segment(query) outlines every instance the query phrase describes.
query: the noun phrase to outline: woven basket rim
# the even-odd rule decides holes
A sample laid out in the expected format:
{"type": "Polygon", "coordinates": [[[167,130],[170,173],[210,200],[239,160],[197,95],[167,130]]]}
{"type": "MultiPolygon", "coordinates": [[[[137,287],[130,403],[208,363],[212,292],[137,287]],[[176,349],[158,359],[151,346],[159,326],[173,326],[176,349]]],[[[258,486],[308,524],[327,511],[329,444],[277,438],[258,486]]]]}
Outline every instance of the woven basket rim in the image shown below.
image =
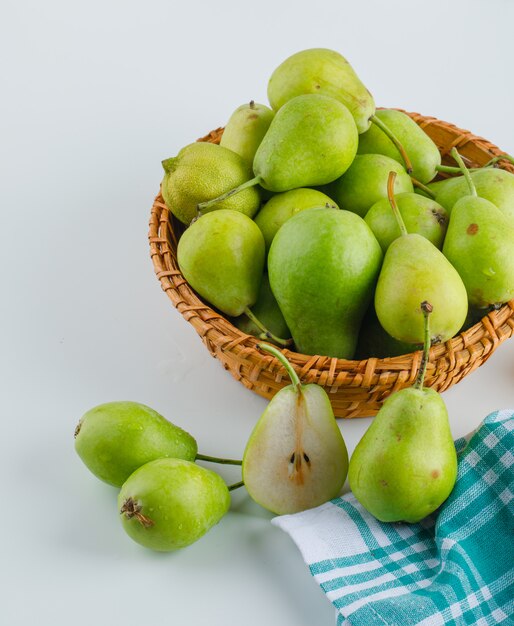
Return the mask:
{"type": "MultiPolygon", "coordinates": [[[[191,323],[213,356],[230,353],[237,359],[255,360],[255,367],[247,376],[248,387],[259,378],[260,370],[264,368],[272,373],[277,383],[288,377],[276,358],[259,350],[257,346],[260,340],[239,330],[223,315],[201,300],[182,275],[174,258],[177,242],[175,231],[181,226],[169,212],[159,192],[154,201],[151,213],[148,236],[154,269],[163,289],[184,318],[191,323]]],[[[282,349],[295,368],[301,380],[323,384],[328,390],[337,391],[342,385],[349,392],[352,387],[369,389],[371,393],[380,380],[383,373],[397,373],[397,379],[390,391],[410,384],[414,381],[421,361],[422,349],[399,356],[382,358],[372,357],[360,360],[335,358],[322,355],[307,355],[288,349],[282,349]]],[[[425,386],[437,383],[437,363],[441,358],[448,362],[445,372],[451,370],[457,365],[469,361],[469,367],[459,379],[483,363],[504,340],[512,336],[514,327],[514,300],[487,314],[471,327],[447,341],[431,347],[425,386]]],[[[476,160],[477,150],[493,157],[505,154],[499,148],[487,140],[447,122],[415,113],[405,112],[424,129],[436,125],[457,135],[456,140],[440,149],[444,158],[454,145],[475,164],[484,165],[476,160]]],[[[223,129],[220,127],[199,140],[218,143],[223,129]]],[[[501,167],[514,173],[512,165],[502,163],[501,167]]],[[[443,381],[440,391],[446,388],[443,381]]]]}

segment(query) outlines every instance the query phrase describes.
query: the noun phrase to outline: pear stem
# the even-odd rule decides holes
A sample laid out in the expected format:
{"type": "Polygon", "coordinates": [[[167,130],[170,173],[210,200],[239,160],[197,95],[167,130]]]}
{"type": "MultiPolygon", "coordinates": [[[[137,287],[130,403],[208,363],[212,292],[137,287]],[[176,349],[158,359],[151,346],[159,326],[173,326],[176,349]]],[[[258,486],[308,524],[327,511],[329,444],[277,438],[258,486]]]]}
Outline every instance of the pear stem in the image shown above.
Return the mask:
{"type": "Polygon", "coordinates": [[[465,178],[467,183],[470,190],[470,195],[477,197],[477,192],[475,186],[468,169],[464,163],[461,156],[455,147],[453,147],[450,153],[455,160],[458,164],[461,171],[465,178]]]}
{"type": "Polygon", "coordinates": [[[284,347],[290,346],[293,342],[292,338],[287,339],[283,339],[278,337],[269,331],[259,319],[255,315],[250,309],[249,307],[245,307],[244,314],[262,331],[264,335],[262,338],[271,340],[284,347]]]}
{"type": "Polygon", "coordinates": [[[238,482],[228,486],[228,490],[231,491],[232,491],[241,487],[244,486],[244,481],[240,481],[238,482]]]}
{"type": "MultiPolygon", "coordinates": [[[[445,165],[439,165],[435,167],[438,172],[452,174],[462,174],[462,171],[460,167],[449,166],[445,165]]],[[[482,169],[490,167],[492,165],[490,162],[480,168],[468,168],[468,170],[472,172],[479,171],[482,169]]]]}
{"type": "Polygon", "coordinates": [[[431,189],[413,177],[411,175],[411,180],[414,186],[420,189],[432,199],[435,199],[436,195],[431,189]]]}
{"type": "Polygon", "coordinates": [[[275,356],[287,371],[292,383],[292,385],[295,391],[298,391],[301,386],[300,380],[296,372],[290,363],[287,359],[282,352],[275,347],[268,344],[260,343],[257,346],[258,348],[275,356]]]}
{"type": "Polygon", "coordinates": [[[483,167],[488,167],[493,165],[502,160],[505,160],[513,164],[514,164],[514,157],[508,154],[503,154],[501,155],[493,158],[484,165],[483,167]]]}
{"type": "Polygon", "coordinates": [[[415,389],[422,390],[429,358],[429,353],[431,344],[430,329],[429,316],[433,309],[432,305],[426,301],[421,302],[421,307],[424,317],[424,345],[421,365],[414,386],[415,389]]]}
{"type": "Polygon", "coordinates": [[[245,189],[259,184],[262,180],[262,176],[257,176],[249,180],[221,195],[215,198],[198,204],[196,208],[200,211],[202,211],[209,207],[222,201],[236,194],[245,189]]]}
{"type": "Polygon", "coordinates": [[[380,128],[393,143],[400,153],[405,165],[406,170],[408,174],[411,174],[413,170],[412,164],[406,151],[402,144],[396,136],[382,120],[375,115],[374,115],[369,119],[379,128],[380,128]]]}
{"type": "Polygon", "coordinates": [[[394,197],[394,185],[396,177],[396,172],[391,171],[388,178],[387,187],[388,198],[402,235],[408,235],[408,232],[394,197]]]}
{"type": "Polygon", "coordinates": [[[200,460],[213,463],[233,465],[242,465],[242,461],[240,460],[229,459],[216,457],[205,455],[198,453],[195,460],[200,460]]]}

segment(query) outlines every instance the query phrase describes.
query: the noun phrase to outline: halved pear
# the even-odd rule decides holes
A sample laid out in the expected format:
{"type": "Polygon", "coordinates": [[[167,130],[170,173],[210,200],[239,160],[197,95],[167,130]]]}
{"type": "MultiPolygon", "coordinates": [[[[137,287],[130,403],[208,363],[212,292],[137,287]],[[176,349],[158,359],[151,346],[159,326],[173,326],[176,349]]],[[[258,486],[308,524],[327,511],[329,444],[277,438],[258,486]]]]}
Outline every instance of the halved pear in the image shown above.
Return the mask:
{"type": "Polygon", "coordinates": [[[277,514],[289,514],[315,507],[339,495],[348,472],[348,456],[345,443],[335,419],[329,399],[323,388],[315,384],[302,385],[292,367],[280,351],[266,344],[261,344],[261,348],[275,355],[286,368],[292,380],[292,384],[280,390],[273,398],[257,423],[248,441],[243,457],[242,472],[245,485],[251,497],[263,507],[277,514]]]}

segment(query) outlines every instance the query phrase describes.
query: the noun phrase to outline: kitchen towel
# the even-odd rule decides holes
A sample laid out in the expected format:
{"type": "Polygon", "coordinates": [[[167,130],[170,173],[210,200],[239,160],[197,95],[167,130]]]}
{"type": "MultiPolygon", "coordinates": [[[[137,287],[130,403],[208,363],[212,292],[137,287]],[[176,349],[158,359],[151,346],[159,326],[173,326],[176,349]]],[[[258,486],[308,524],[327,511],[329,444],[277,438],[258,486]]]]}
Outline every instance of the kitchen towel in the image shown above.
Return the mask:
{"type": "Polygon", "coordinates": [[[297,545],[312,575],[335,607],[337,626],[412,626],[514,624],[514,411],[503,410],[490,414],[474,433],[455,442],[459,457],[457,482],[449,498],[436,512],[419,523],[381,523],[365,510],[351,493],[308,511],[274,518],[273,523],[289,534],[297,545]]]}

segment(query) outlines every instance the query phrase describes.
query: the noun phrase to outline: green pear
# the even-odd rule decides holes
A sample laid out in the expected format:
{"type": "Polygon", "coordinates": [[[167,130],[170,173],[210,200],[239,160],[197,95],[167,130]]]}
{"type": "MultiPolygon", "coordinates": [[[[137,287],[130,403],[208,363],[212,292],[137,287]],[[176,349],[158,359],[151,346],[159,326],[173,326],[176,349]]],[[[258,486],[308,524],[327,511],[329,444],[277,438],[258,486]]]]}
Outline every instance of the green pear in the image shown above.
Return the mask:
{"type": "Polygon", "coordinates": [[[413,193],[413,186],[410,178],[403,167],[395,160],[383,155],[375,154],[356,155],[352,164],[344,175],[323,189],[340,207],[364,217],[373,204],[383,198],[387,198],[387,184],[389,172],[394,171],[397,175],[395,182],[395,194],[406,192],[413,193]]]}
{"type": "MultiPolygon", "coordinates": [[[[269,332],[278,337],[290,337],[291,335],[277,302],[271,290],[267,274],[265,273],[262,278],[257,300],[251,309],[253,314],[266,328],[269,332]]],[[[243,314],[233,320],[233,324],[243,332],[261,338],[270,338],[268,337],[263,337],[263,332],[247,315],[243,314]]]]}
{"type": "Polygon", "coordinates": [[[242,470],[244,483],[251,497],[262,506],[277,514],[289,514],[317,506],[339,495],[347,475],[348,456],[344,440],[337,425],[329,399],[323,388],[315,384],[301,384],[295,371],[280,352],[270,346],[261,345],[262,348],[276,356],[286,368],[293,382],[276,393],[257,423],[248,440],[243,457],[242,470]]]}
{"type": "MultiPolygon", "coordinates": [[[[187,225],[197,216],[197,205],[218,196],[250,179],[253,175],[251,165],[233,151],[221,146],[204,142],[197,142],[184,147],[177,155],[162,162],[165,173],[161,186],[162,195],[168,209],[182,222],[187,225]]],[[[242,212],[250,217],[255,215],[260,205],[260,196],[257,188],[248,188],[237,195],[204,210],[229,209],[242,212]]]]}
{"type": "Polygon", "coordinates": [[[263,187],[275,192],[287,191],[295,188],[322,185],[335,180],[345,172],[355,158],[358,142],[357,130],[351,115],[346,107],[338,101],[322,95],[302,95],[288,101],[277,113],[257,150],[253,165],[254,173],[263,187]]]}
{"type": "MultiPolygon", "coordinates": [[[[362,506],[382,522],[418,522],[437,509],[451,493],[457,477],[457,458],[449,424],[447,410],[441,397],[435,390],[422,387],[430,343],[428,330],[425,334],[425,349],[422,367],[415,386],[392,393],[386,400],[355,449],[350,460],[348,478],[353,493],[362,506]]],[[[417,306],[422,309],[426,303],[417,306]]]]}
{"type": "Polygon", "coordinates": [[[346,106],[354,118],[359,134],[369,129],[370,119],[375,114],[375,104],[372,96],[363,84],[347,60],[339,53],[329,49],[316,48],[301,51],[289,57],[275,69],[268,83],[268,98],[273,109],[278,110],[287,102],[297,96],[304,94],[319,94],[335,98],[346,106]]]}
{"type": "Polygon", "coordinates": [[[265,254],[264,239],[260,230],[253,220],[242,213],[223,209],[206,214],[192,224],[182,235],[178,243],[177,258],[180,270],[188,282],[197,293],[222,312],[234,317],[240,315],[256,302],[263,273],[265,254]]]}
{"type": "Polygon", "coordinates": [[[168,421],[161,415],[149,407],[135,402],[124,401],[106,403],[95,407],[84,414],[80,420],[75,432],[75,449],[84,463],[93,474],[103,481],[118,487],[140,466],[152,460],[162,457],[171,457],[194,461],[197,454],[197,443],[190,434],[168,421]]]}
{"type": "Polygon", "coordinates": [[[220,145],[237,153],[251,166],[257,149],[268,129],[274,116],[274,112],[268,107],[262,104],[256,103],[252,100],[250,103],[242,105],[235,110],[224,129],[223,134],[220,141],[220,145]]]}
{"type": "MultiPolygon", "coordinates": [[[[395,199],[408,232],[421,234],[434,244],[437,248],[441,250],[448,224],[448,215],[446,209],[433,200],[414,193],[407,193],[396,194],[395,199]]],[[[375,203],[366,214],[364,219],[374,233],[384,253],[392,241],[402,235],[400,228],[394,215],[391,210],[389,199],[383,198],[375,203]]]]}
{"type": "Polygon", "coordinates": [[[230,505],[230,496],[227,486],[219,475],[209,470],[184,460],[167,458],[161,458],[145,464],[134,472],[123,485],[118,497],[118,507],[123,528],[132,539],[143,546],[158,551],[172,551],[188,546],[200,538],[226,514],[230,505]]]}
{"type": "MultiPolygon", "coordinates": [[[[486,168],[470,172],[472,180],[476,188],[478,196],[492,202],[510,221],[514,226],[514,174],[505,170],[494,168],[486,168]]],[[[454,205],[461,197],[469,195],[469,188],[463,175],[431,183],[427,186],[435,195],[435,200],[440,204],[445,207],[450,215],[454,205]]]]}
{"type": "Polygon", "coordinates": [[[284,222],[297,213],[303,210],[318,207],[330,206],[338,208],[333,201],[325,194],[318,190],[306,188],[300,188],[278,194],[274,196],[263,206],[254,219],[256,223],[262,231],[268,251],[272,241],[275,235],[284,222]]]}
{"type": "Polygon", "coordinates": [[[466,288],[470,304],[480,308],[504,303],[514,298],[514,225],[493,203],[483,198],[466,196],[456,202],[451,213],[450,222],[442,251],[460,275],[466,288]]]}
{"type": "Polygon", "coordinates": [[[375,307],[378,319],[387,333],[401,341],[414,344],[423,342],[423,315],[418,303],[422,300],[428,300],[433,304],[432,325],[432,342],[444,342],[456,335],[466,319],[468,304],[466,289],[457,271],[440,250],[424,237],[416,233],[403,235],[391,243],[385,255],[375,292],[375,307]]]}
{"type": "Polygon", "coordinates": [[[373,304],[368,309],[363,319],[359,334],[355,355],[355,359],[361,360],[371,358],[388,358],[412,353],[420,349],[420,345],[402,342],[390,336],[383,328],[379,322],[373,304]]]}
{"type": "Polygon", "coordinates": [[[382,254],[380,247],[373,234],[363,219],[351,212],[330,208],[314,208],[299,213],[289,219],[276,234],[269,251],[268,264],[270,284],[299,352],[351,359],[354,353],[361,320],[372,297],[373,289],[380,269],[382,254]]]}
{"type": "Polygon", "coordinates": [[[388,183],[388,193],[391,206],[400,228],[402,235],[391,243],[386,251],[375,291],[375,309],[379,322],[389,335],[401,341],[415,344],[423,342],[424,334],[423,312],[418,303],[426,301],[431,303],[433,310],[431,317],[432,342],[444,342],[454,336],[460,329],[466,319],[468,304],[466,289],[458,273],[441,251],[427,239],[418,233],[408,233],[395,200],[393,190],[395,173],[391,172],[388,183]]]}
{"type": "MultiPolygon", "coordinates": [[[[390,129],[403,146],[412,164],[412,176],[423,184],[432,180],[437,174],[436,167],[441,164],[441,155],[436,145],[418,124],[406,114],[400,111],[392,109],[377,110],[375,115],[390,129]]],[[[363,134],[359,138],[358,154],[382,154],[395,160],[403,166],[404,159],[390,138],[376,124],[372,124],[370,128],[363,134]]]]}

